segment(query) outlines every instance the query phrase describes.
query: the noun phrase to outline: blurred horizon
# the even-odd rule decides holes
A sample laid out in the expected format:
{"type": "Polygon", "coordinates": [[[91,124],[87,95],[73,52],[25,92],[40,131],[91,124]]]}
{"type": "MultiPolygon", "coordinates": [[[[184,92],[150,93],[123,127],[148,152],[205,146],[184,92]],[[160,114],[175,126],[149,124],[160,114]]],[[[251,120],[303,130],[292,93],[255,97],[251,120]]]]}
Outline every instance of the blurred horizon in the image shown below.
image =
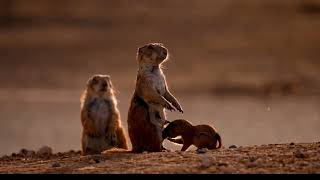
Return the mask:
{"type": "MultiPolygon", "coordinates": [[[[320,84],[320,2],[316,0],[265,0],[261,1],[249,0],[229,0],[225,1],[211,0],[190,1],[172,0],[157,1],[99,0],[71,0],[67,1],[57,0],[0,0],[0,95],[1,111],[0,154],[15,152],[24,147],[33,148],[48,144],[56,151],[66,151],[70,149],[80,149],[80,140],[81,126],[79,117],[80,105],[79,99],[88,78],[95,74],[109,74],[116,88],[123,125],[127,133],[126,117],[131,96],[134,91],[137,67],[135,58],[138,47],[150,42],[161,42],[169,49],[170,60],[163,65],[170,91],[178,98],[186,112],[182,115],[177,112],[167,112],[168,119],[185,118],[194,124],[205,123],[216,127],[223,135],[223,139],[226,144],[247,145],[296,141],[319,141],[320,114],[319,110],[320,84]]],[[[174,149],[178,146],[166,144],[174,149]]]]}

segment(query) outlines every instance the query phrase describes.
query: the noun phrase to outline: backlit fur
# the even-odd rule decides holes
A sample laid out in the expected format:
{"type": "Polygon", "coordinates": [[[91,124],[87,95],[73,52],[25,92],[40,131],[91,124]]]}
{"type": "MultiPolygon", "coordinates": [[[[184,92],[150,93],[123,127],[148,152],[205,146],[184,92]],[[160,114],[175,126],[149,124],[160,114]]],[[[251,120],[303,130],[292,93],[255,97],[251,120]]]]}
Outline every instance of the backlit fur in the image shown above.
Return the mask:
{"type": "Polygon", "coordinates": [[[162,133],[164,139],[168,138],[169,141],[180,144],[183,144],[181,151],[185,151],[190,147],[188,146],[195,145],[198,149],[203,148],[214,149],[221,148],[222,144],[220,135],[219,134],[216,130],[216,129],[208,125],[197,125],[195,126],[186,120],[182,119],[178,119],[173,121],[169,123],[163,131],[162,133]],[[183,137],[179,139],[172,139],[178,136],[179,136],[183,137]],[[219,144],[217,147],[217,143],[219,144]]]}
{"type": "Polygon", "coordinates": [[[117,101],[114,92],[110,76],[106,75],[95,75],[88,80],[86,89],[83,94],[81,98],[81,122],[83,127],[81,140],[82,144],[82,155],[91,154],[98,154],[105,150],[115,147],[127,149],[127,143],[123,128],[121,126],[121,122],[120,115],[119,111],[117,107],[117,101]]]}
{"type": "Polygon", "coordinates": [[[176,109],[183,113],[182,108],[175,97],[169,92],[165,77],[161,68],[162,63],[168,60],[168,50],[161,43],[149,43],[139,48],[137,54],[137,60],[139,68],[136,83],[136,87],[131,102],[128,114],[128,129],[129,135],[132,145],[132,152],[141,152],[145,151],[158,152],[162,150],[162,132],[164,124],[166,121],[165,109],[174,110],[176,109]]]}

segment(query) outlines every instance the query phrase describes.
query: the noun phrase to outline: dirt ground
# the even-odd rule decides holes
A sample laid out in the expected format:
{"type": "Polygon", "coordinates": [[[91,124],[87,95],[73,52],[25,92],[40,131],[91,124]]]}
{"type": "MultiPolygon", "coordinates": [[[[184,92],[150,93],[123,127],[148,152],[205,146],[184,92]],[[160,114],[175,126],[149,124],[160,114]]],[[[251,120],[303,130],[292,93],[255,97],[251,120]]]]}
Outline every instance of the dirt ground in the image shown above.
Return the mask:
{"type": "Polygon", "coordinates": [[[179,0],[149,1],[130,1],[72,0],[59,2],[54,0],[39,1],[1,0],[0,5],[0,114],[0,156],[17,152],[20,148],[35,149],[44,144],[53,147],[53,154],[40,156],[35,152],[28,151],[0,158],[0,173],[320,173],[320,146],[319,142],[320,112],[320,60],[320,0],[267,0],[263,1],[243,0],[216,1],[208,0],[190,0],[186,4],[179,0]],[[194,149],[184,153],[174,151],[170,152],[135,154],[124,152],[108,152],[104,155],[82,157],[78,151],[64,152],[73,149],[79,149],[81,126],[79,116],[80,104],[79,99],[88,78],[94,74],[110,74],[117,92],[123,127],[127,129],[126,118],[131,96],[134,89],[137,70],[136,53],[138,47],[149,42],[162,42],[170,50],[170,60],[166,62],[164,71],[171,91],[179,100],[185,111],[184,115],[177,113],[168,113],[168,119],[186,118],[195,124],[207,124],[215,126],[222,134],[226,148],[198,154],[194,149]],[[232,143],[243,147],[228,149],[232,143]],[[280,144],[294,141],[297,144],[280,144]],[[297,142],[311,142],[303,144],[297,142]]]}
{"type": "Polygon", "coordinates": [[[44,154],[40,155],[27,150],[14,153],[9,156],[4,156],[0,158],[0,173],[77,173],[75,174],[90,173],[134,174],[147,173],[145,174],[195,173],[223,173],[232,174],[230,173],[243,174],[260,173],[264,174],[293,173],[320,173],[320,142],[308,143],[272,144],[257,146],[224,147],[217,150],[193,151],[182,152],[180,151],[170,151],[154,153],[147,153],[137,154],[119,150],[113,150],[107,151],[100,155],[81,156],[79,151],[73,151],[51,154],[44,154]]]}

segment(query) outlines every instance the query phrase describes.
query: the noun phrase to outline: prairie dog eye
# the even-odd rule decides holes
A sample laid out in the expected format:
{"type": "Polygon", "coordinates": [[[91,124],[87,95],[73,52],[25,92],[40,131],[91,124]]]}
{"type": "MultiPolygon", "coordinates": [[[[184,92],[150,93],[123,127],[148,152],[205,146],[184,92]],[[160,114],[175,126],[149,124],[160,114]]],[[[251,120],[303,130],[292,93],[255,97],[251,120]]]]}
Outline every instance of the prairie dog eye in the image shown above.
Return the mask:
{"type": "Polygon", "coordinates": [[[91,82],[92,86],[93,85],[98,83],[98,80],[94,77],[91,82]]]}

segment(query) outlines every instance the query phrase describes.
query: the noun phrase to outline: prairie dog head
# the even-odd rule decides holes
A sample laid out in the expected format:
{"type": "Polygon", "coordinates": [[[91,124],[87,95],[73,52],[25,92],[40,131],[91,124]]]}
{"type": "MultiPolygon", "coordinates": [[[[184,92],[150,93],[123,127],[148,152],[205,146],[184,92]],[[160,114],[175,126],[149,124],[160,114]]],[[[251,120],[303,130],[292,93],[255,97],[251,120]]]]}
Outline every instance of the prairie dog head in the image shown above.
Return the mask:
{"type": "Polygon", "coordinates": [[[167,48],[162,45],[164,44],[158,43],[149,43],[145,45],[139,48],[138,47],[137,59],[139,64],[144,64],[148,65],[157,66],[164,62],[164,61],[168,59],[168,52],[167,48]]]}
{"type": "Polygon", "coordinates": [[[109,75],[93,75],[87,82],[87,93],[89,93],[91,95],[101,96],[104,95],[113,95],[113,89],[111,79],[109,75]]]}
{"type": "Polygon", "coordinates": [[[162,135],[163,139],[170,138],[174,138],[181,135],[186,131],[189,130],[187,129],[193,126],[187,121],[182,119],[177,119],[179,120],[175,120],[169,123],[162,132],[162,135]]]}

